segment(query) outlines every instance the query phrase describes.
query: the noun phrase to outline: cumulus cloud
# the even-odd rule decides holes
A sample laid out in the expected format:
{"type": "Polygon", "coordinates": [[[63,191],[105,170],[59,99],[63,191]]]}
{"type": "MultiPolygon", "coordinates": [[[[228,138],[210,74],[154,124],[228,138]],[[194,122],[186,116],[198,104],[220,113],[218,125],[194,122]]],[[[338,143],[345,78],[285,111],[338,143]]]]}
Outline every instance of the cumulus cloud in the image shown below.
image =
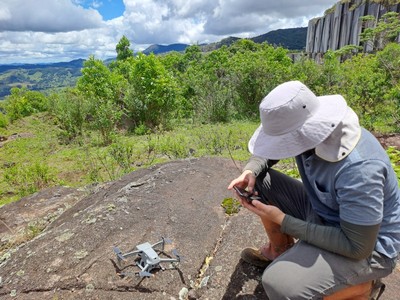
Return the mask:
{"type": "MultiPolygon", "coordinates": [[[[168,43],[188,41],[189,34],[198,33],[204,24],[198,20],[202,19],[195,15],[190,18],[181,16],[177,6],[173,5],[167,1],[163,2],[155,0],[155,1],[126,1],[125,3],[126,9],[123,20],[123,27],[125,32],[129,39],[136,44],[168,43]]],[[[181,13],[187,14],[189,12],[185,9],[181,13]]]]}
{"type": "Polygon", "coordinates": [[[246,0],[124,0],[125,11],[122,16],[105,22],[94,7],[104,7],[109,0],[1,0],[0,12],[0,63],[15,62],[38,62],[63,61],[87,57],[92,54],[101,59],[116,56],[115,47],[122,35],[126,36],[135,50],[142,50],[152,44],[161,44],[184,43],[190,44],[215,42],[228,36],[245,37],[253,37],[277,29],[307,26],[308,20],[320,15],[337,2],[333,0],[315,0],[309,1],[287,0],[272,1],[246,0]],[[90,4],[91,9],[82,8],[85,1],[90,4]]]}
{"type": "Polygon", "coordinates": [[[127,33],[135,43],[171,43],[175,41],[189,41],[193,42],[215,40],[230,35],[241,37],[262,34],[272,30],[283,28],[307,26],[308,19],[317,16],[336,2],[331,0],[312,1],[284,0],[276,1],[242,0],[150,0],[136,1],[132,0],[125,0],[126,11],[124,15],[124,28],[130,28],[127,33]]]}
{"type": "Polygon", "coordinates": [[[78,32],[67,32],[54,34],[39,32],[22,32],[17,34],[14,32],[0,32],[0,39],[2,42],[0,48],[0,63],[19,62],[29,63],[30,62],[46,62],[67,61],[79,58],[87,58],[91,55],[95,55],[98,58],[104,58],[116,56],[115,48],[116,44],[113,32],[109,34],[104,34],[104,30],[97,29],[93,30],[85,30],[78,32]]]}
{"type": "Polygon", "coordinates": [[[219,35],[234,35],[242,32],[256,34],[265,33],[272,30],[292,27],[293,25],[296,27],[306,26],[303,21],[302,17],[312,18],[321,13],[322,10],[328,8],[327,5],[332,5],[332,1],[314,1],[314,5],[311,1],[286,0],[272,1],[246,0],[248,1],[230,0],[220,0],[213,10],[213,13],[207,20],[204,27],[205,33],[219,35]],[[277,27],[278,23],[280,27],[277,27]]]}
{"type": "Polygon", "coordinates": [[[81,30],[89,28],[94,28],[102,26],[102,18],[98,11],[91,9],[84,9],[83,7],[75,5],[69,0],[2,0],[0,11],[0,31],[23,31],[46,32],[65,32],[81,30]]]}

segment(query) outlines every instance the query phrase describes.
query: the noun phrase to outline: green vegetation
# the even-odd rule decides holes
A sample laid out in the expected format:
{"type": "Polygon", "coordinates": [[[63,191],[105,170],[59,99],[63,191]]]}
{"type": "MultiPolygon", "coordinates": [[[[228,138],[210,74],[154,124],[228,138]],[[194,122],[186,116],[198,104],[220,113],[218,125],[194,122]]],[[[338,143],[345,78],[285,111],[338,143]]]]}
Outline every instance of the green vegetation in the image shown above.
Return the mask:
{"type": "Polygon", "coordinates": [[[47,99],[42,93],[35,91],[29,91],[25,88],[20,89],[18,88],[11,88],[11,95],[8,97],[4,107],[7,113],[8,118],[12,121],[34,114],[34,113],[46,111],[48,108],[47,99]]]}
{"type": "Polygon", "coordinates": [[[222,201],[221,205],[224,209],[226,214],[229,215],[233,215],[239,212],[240,208],[240,203],[237,199],[233,198],[226,198],[222,201]]]}
{"type": "Polygon", "coordinates": [[[400,150],[399,150],[394,147],[389,147],[387,151],[388,154],[390,158],[394,169],[397,175],[398,180],[400,183],[400,150]]]}
{"type": "Polygon", "coordinates": [[[133,51],[129,48],[130,46],[130,41],[126,38],[125,34],[120,40],[116,47],[117,56],[117,60],[125,60],[130,57],[133,57],[133,51]]]}
{"type": "MultiPolygon", "coordinates": [[[[345,0],[340,0],[340,3],[353,3],[351,9],[354,9],[366,3],[366,2],[377,3],[382,5],[386,7],[389,7],[398,4],[400,1],[398,0],[365,0],[361,1],[345,0]]],[[[331,11],[332,12],[327,12],[329,13],[333,12],[331,11]]]]}
{"type": "MultiPolygon", "coordinates": [[[[84,64],[82,75],[75,86],[46,96],[23,88],[14,88],[11,95],[0,103],[0,136],[9,137],[17,133],[22,137],[5,142],[0,151],[0,205],[13,201],[46,187],[60,184],[77,187],[96,182],[114,180],[129,172],[158,163],[176,159],[210,156],[226,157],[236,161],[243,161],[248,158],[247,145],[248,139],[259,124],[258,105],[261,99],[278,84],[288,80],[301,80],[318,95],[339,93],[343,95],[359,116],[361,124],[368,129],[380,133],[396,133],[400,131],[400,44],[388,43],[385,48],[372,54],[354,54],[341,63],[343,55],[351,53],[347,50],[326,53],[323,62],[319,64],[304,57],[295,63],[289,59],[287,50],[266,44],[258,44],[248,40],[239,40],[229,47],[225,46],[207,53],[202,52],[199,46],[190,46],[182,53],[172,52],[162,56],[140,54],[134,56],[128,51],[129,41],[124,38],[117,46],[118,59],[108,65],[92,56],[84,64]]],[[[298,173],[292,161],[281,161],[281,167],[294,177],[298,173]]],[[[389,149],[395,169],[399,172],[399,152],[389,149]]]]}
{"type": "Polygon", "coordinates": [[[395,12],[388,12],[382,16],[378,23],[375,16],[369,15],[360,18],[364,23],[365,28],[360,36],[360,41],[365,44],[367,44],[374,50],[381,50],[385,48],[387,44],[395,42],[400,33],[400,23],[399,14],[395,12]]]}
{"type": "Polygon", "coordinates": [[[81,75],[81,71],[83,60],[78,60],[67,63],[58,63],[50,65],[33,65],[11,66],[0,66],[0,100],[5,96],[10,94],[10,90],[14,87],[21,88],[27,88],[30,90],[43,91],[58,90],[67,87],[74,86],[78,77],[81,75]]]}
{"type": "Polygon", "coordinates": [[[88,132],[80,139],[66,145],[60,142],[60,128],[55,125],[55,119],[47,113],[41,113],[15,121],[5,129],[0,129],[0,135],[7,136],[16,132],[30,132],[31,136],[25,138],[21,137],[7,143],[1,148],[0,165],[0,205],[13,201],[46,187],[61,184],[75,187],[79,187],[95,182],[103,182],[117,179],[127,173],[142,167],[147,167],[154,164],[182,158],[192,158],[204,156],[218,156],[231,157],[236,161],[241,161],[248,158],[247,145],[248,138],[259,124],[252,122],[233,122],[229,124],[199,125],[181,124],[179,129],[142,135],[137,135],[126,133],[116,133],[114,142],[106,146],[102,145],[102,139],[101,134],[95,131],[88,132]]]}

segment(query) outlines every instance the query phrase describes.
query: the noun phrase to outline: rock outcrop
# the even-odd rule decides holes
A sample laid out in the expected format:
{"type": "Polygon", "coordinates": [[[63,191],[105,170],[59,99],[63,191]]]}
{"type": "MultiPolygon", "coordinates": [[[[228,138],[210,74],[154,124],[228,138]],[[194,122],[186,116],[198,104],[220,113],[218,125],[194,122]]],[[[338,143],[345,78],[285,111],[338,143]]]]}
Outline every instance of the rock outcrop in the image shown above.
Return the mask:
{"type": "MultiPolygon", "coordinates": [[[[360,0],[351,0],[349,1],[340,1],[323,17],[313,19],[309,21],[308,28],[306,46],[306,53],[310,56],[314,58],[330,50],[336,50],[348,45],[360,46],[360,34],[363,29],[363,25],[359,18],[367,15],[371,15],[378,19],[388,11],[400,12],[400,4],[393,5],[388,8],[381,4],[370,1],[360,0]]],[[[366,53],[371,50],[368,45],[363,48],[366,53]]]]}
{"type": "Polygon", "coordinates": [[[33,222],[35,214],[47,220],[49,214],[55,216],[39,236],[14,248],[0,259],[0,299],[160,299],[233,299],[240,295],[261,299],[264,294],[260,281],[262,271],[240,262],[240,250],[245,246],[262,244],[265,240],[265,235],[258,219],[248,211],[241,209],[237,215],[227,216],[221,204],[223,200],[233,196],[226,188],[232,178],[241,173],[230,159],[194,159],[172,162],[133,172],[117,181],[95,186],[88,191],[76,192],[57,188],[47,190],[0,208],[0,220],[7,225],[0,233],[2,239],[8,236],[11,231],[16,232],[24,220],[33,222]],[[172,256],[171,246],[182,256],[182,261],[175,266],[165,263],[165,271],[153,270],[154,276],[150,278],[142,278],[134,274],[139,270],[132,259],[122,266],[118,265],[112,246],[118,246],[125,254],[141,243],[159,241],[162,235],[173,241],[165,253],[172,256]],[[47,211],[41,212],[37,209],[43,203],[47,211]]]}
{"type": "MultiPolygon", "coordinates": [[[[163,300],[198,300],[267,299],[260,280],[263,270],[251,266],[240,260],[240,251],[247,246],[259,246],[267,240],[259,218],[247,210],[241,209],[236,214],[227,215],[221,206],[222,200],[233,196],[226,188],[232,178],[241,173],[232,160],[216,158],[204,158],[170,162],[133,172],[116,181],[89,187],[83,190],[75,190],[67,188],[51,188],[0,208],[0,223],[5,226],[0,231],[0,240],[10,239],[9,232],[18,232],[22,225],[34,222],[36,218],[44,219],[47,227],[42,233],[31,240],[14,247],[0,257],[0,299],[37,300],[85,299],[108,300],[140,299],[163,300]],[[139,271],[133,259],[120,266],[112,247],[117,246],[125,253],[132,250],[141,243],[158,241],[162,235],[174,242],[164,252],[172,257],[172,248],[176,249],[183,258],[176,266],[164,263],[165,270],[152,270],[153,276],[142,278],[134,274],[139,271]]],[[[398,299],[397,284],[400,272],[396,272],[384,281],[390,284],[381,299],[386,300],[398,299]]]]}

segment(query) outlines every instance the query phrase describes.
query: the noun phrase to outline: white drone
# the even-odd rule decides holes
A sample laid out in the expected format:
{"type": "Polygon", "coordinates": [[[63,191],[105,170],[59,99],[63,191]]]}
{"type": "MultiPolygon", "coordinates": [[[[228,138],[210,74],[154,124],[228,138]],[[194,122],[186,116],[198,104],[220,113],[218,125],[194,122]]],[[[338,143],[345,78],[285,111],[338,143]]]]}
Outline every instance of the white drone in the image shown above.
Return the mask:
{"type": "Polygon", "coordinates": [[[159,269],[165,270],[160,263],[165,262],[169,262],[173,263],[176,262],[180,262],[181,258],[175,249],[171,251],[176,258],[160,258],[159,254],[163,253],[165,244],[167,243],[171,243],[170,241],[162,237],[161,241],[154,244],[151,244],[147,242],[140,244],[136,246],[136,250],[123,254],[118,247],[113,247],[114,252],[117,256],[118,261],[119,265],[121,261],[125,260],[129,257],[137,255],[136,256],[141,259],[136,260],[136,265],[142,270],[137,274],[141,277],[151,277],[152,275],[150,272],[154,269],[158,268],[159,269]],[[158,245],[162,245],[161,249],[158,250],[158,254],[155,249],[158,245]]]}

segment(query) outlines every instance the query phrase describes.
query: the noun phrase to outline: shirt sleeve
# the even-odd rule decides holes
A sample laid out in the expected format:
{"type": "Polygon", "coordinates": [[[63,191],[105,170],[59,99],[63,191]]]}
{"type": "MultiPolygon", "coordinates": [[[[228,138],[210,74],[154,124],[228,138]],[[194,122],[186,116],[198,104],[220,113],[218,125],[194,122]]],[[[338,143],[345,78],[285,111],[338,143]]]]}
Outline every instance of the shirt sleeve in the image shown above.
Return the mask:
{"type": "Polygon", "coordinates": [[[250,170],[256,177],[261,173],[274,165],[279,161],[277,160],[270,160],[268,159],[255,156],[252,156],[247,163],[243,169],[243,171],[246,170],[250,170]]]}
{"type": "Polygon", "coordinates": [[[315,224],[298,219],[288,215],[286,215],[281,226],[281,231],[294,237],[307,242],[315,246],[350,258],[359,259],[363,259],[369,257],[374,249],[376,242],[380,224],[367,226],[352,224],[345,221],[340,221],[340,227],[334,227],[315,224]]]}

